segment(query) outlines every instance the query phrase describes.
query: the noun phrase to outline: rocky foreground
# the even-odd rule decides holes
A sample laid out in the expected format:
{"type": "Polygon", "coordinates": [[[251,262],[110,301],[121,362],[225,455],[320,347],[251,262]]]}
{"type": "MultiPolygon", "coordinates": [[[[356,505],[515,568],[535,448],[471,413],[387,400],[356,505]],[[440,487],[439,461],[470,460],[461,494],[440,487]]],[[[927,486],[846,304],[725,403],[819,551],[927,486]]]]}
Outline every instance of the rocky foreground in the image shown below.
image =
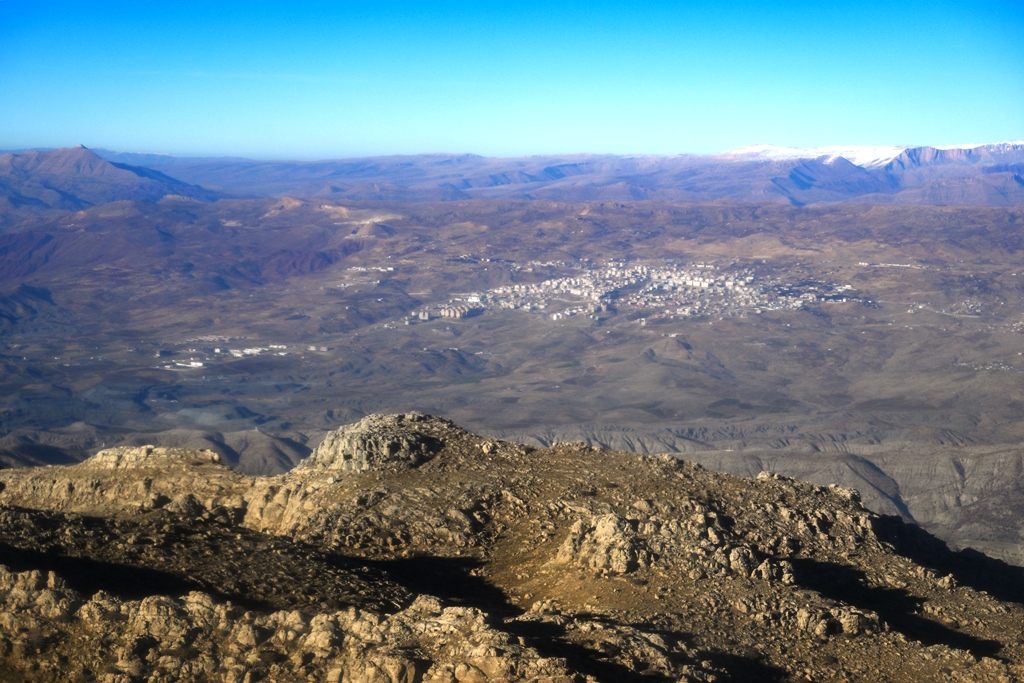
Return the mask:
{"type": "Polygon", "coordinates": [[[482,681],[1015,681],[1024,676],[1024,571],[971,552],[955,553],[917,528],[867,511],[853,490],[819,487],[764,473],[752,480],[717,474],[671,457],[648,457],[565,444],[542,450],[477,437],[440,418],[411,414],[370,417],[332,433],[306,461],[284,476],[252,478],[223,467],[213,452],[144,447],[107,450],[76,466],[0,471],[0,681],[206,682],[463,683],[482,681]]]}

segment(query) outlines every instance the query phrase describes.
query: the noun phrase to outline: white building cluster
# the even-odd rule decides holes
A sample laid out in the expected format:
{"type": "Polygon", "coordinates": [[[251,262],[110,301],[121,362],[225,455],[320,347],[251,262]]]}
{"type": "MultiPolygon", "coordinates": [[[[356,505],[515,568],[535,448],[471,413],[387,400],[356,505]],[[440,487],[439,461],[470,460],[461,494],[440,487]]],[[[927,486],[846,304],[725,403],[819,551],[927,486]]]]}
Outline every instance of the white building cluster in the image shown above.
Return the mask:
{"type": "Polygon", "coordinates": [[[482,306],[460,305],[442,307],[439,314],[443,318],[451,318],[460,319],[470,317],[481,313],[485,310],[482,306]]]}
{"type": "Polygon", "coordinates": [[[681,264],[667,263],[656,265],[611,261],[601,264],[587,260],[578,262],[531,262],[522,265],[512,264],[514,272],[533,273],[543,269],[571,271],[566,275],[533,282],[506,284],[481,293],[458,294],[447,302],[405,316],[406,325],[437,318],[460,319],[483,313],[487,308],[540,312],[549,320],[558,321],[577,316],[595,317],[603,311],[627,309],[650,312],[654,317],[741,316],[771,310],[799,309],[813,303],[858,301],[865,303],[849,285],[839,285],[807,280],[793,284],[760,275],[751,268],[718,266],[705,263],[681,264]]]}
{"type": "Polygon", "coordinates": [[[841,286],[818,282],[787,283],[769,278],[759,278],[754,270],[747,268],[722,268],[708,263],[651,265],[613,261],[600,265],[586,261],[572,264],[559,262],[532,262],[519,269],[531,273],[538,267],[574,269],[573,275],[531,283],[506,285],[489,291],[485,297],[491,305],[500,308],[545,312],[546,316],[555,321],[576,315],[597,313],[609,307],[639,310],[660,310],[659,316],[743,316],[765,310],[798,309],[813,302],[832,302],[859,301],[849,285],[841,286]]]}

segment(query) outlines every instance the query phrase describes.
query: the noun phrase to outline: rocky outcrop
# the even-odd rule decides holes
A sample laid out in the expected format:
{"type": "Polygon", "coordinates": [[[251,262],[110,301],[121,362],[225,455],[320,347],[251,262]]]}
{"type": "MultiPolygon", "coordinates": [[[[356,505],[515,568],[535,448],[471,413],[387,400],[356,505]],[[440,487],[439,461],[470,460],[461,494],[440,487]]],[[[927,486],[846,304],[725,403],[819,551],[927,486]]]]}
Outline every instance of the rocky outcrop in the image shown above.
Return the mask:
{"type": "Polygon", "coordinates": [[[899,518],[872,514],[854,490],[804,483],[766,472],[750,479],[718,474],[669,456],[640,456],[567,443],[541,450],[472,435],[444,420],[414,414],[372,417],[337,431],[305,465],[278,477],[247,477],[205,458],[120,454],[74,466],[0,472],[0,613],[0,681],[65,681],[67,669],[91,672],[80,680],[139,681],[444,681],[727,681],[732,680],[1013,681],[1024,673],[1024,573],[973,554],[958,554],[899,518]]]}
{"type": "Polygon", "coordinates": [[[640,567],[650,565],[650,554],[638,540],[629,522],[614,514],[605,514],[586,520],[577,520],[570,529],[568,536],[556,555],[556,561],[564,563],[574,563],[580,566],[613,574],[623,574],[635,571],[640,567]]]}
{"type": "Polygon", "coordinates": [[[2,503],[31,508],[104,514],[113,509],[143,511],[159,509],[172,502],[197,515],[202,514],[188,498],[194,498],[207,512],[222,505],[234,511],[244,510],[243,492],[250,488],[252,479],[231,470],[221,464],[219,455],[213,451],[142,446],[107,449],[73,467],[47,467],[18,470],[19,474],[0,480],[2,503]]]}
{"type": "Polygon", "coordinates": [[[370,415],[356,423],[329,433],[311,456],[300,463],[299,468],[349,472],[360,471],[389,464],[416,466],[436,454],[442,447],[441,442],[431,435],[418,431],[417,426],[438,419],[415,413],[394,415],[370,415]]]}
{"type": "Polygon", "coordinates": [[[139,447],[121,447],[103,450],[85,461],[85,465],[98,468],[117,469],[137,468],[179,463],[221,463],[220,455],[210,450],[199,450],[157,447],[150,445],[139,447]]]}
{"type": "Polygon", "coordinates": [[[35,572],[11,572],[0,565],[0,673],[17,677],[22,666],[32,678],[44,680],[86,680],[62,678],[70,661],[86,677],[111,683],[219,681],[234,683],[257,680],[362,683],[544,680],[553,682],[574,680],[563,661],[547,658],[487,625],[486,615],[474,608],[446,607],[437,599],[423,595],[405,609],[387,616],[354,608],[312,615],[291,609],[262,613],[243,609],[195,590],[179,598],[156,595],[137,600],[123,600],[103,591],[85,597],[67,588],[60,576],[35,572]],[[103,643],[98,647],[82,647],[81,643],[103,643]]]}

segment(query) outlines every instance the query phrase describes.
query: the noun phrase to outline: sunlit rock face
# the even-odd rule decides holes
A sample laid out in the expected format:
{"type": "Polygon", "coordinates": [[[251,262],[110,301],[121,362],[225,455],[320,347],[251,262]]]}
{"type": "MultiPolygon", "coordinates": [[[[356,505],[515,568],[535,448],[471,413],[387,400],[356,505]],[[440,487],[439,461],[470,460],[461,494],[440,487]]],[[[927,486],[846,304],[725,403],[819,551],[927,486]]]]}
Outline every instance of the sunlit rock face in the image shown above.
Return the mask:
{"type": "Polygon", "coordinates": [[[427,460],[440,450],[442,444],[437,438],[417,431],[417,426],[438,419],[415,413],[391,415],[370,415],[354,424],[348,425],[329,433],[312,455],[300,464],[301,468],[347,471],[364,471],[388,463],[394,463],[415,466],[427,460]]]}

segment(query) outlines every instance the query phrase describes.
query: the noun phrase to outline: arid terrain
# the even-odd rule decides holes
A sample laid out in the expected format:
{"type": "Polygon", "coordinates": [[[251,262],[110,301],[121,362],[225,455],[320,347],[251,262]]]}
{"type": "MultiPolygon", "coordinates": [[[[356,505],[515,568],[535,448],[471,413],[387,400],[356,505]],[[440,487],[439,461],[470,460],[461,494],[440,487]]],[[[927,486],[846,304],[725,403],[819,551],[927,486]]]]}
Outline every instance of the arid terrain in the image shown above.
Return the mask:
{"type": "Polygon", "coordinates": [[[642,456],[570,444],[541,449],[475,436],[447,421],[419,414],[373,415],[331,433],[310,457],[285,475],[254,478],[222,466],[214,452],[145,447],[108,449],[79,465],[0,472],[0,624],[0,672],[7,681],[335,681],[377,683],[500,681],[1016,681],[1024,672],[1021,570],[970,551],[957,554],[912,524],[866,511],[855,491],[796,482],[765,472],[750,480],[715,473],[669,456],[642,456]]]}
{"type": "Polygon", "coordinates": [[[1024,683],[1024,49],[1024,3],[640,3],[0,2],[0,683],[1024,683]]]}
{"type": "Polygon", "coordinates": [[[84,148],[34,157],[85,209],[18,205],[0,236],[0,458],[8,466],[77,462],[108,446],[148,444],[213,449],[231,466],[249,474],[284,473],[314,449],[329,429],[371,413],[416,410],[447,416],[479,432],[536,446],[573,441],[645,453],[679,453],[716,469],[751,476],[764,469],[817,482],[857,487],[870,509],[916,521],[957,547],[971,547],[1023,563],[1020,537],[1024,346],[1024,276],[1019,209],[978,206],[788,205],[774,203],[572,202],[480,199],[442,202],[336,201],[291,198],[221,199],[166,176],[146,175],[142,197],[106,203],[111,186],[133,198],[137,166],[113,166],[84,148]],[[88,207],[84,186],[100,204],[88,207]]]}

